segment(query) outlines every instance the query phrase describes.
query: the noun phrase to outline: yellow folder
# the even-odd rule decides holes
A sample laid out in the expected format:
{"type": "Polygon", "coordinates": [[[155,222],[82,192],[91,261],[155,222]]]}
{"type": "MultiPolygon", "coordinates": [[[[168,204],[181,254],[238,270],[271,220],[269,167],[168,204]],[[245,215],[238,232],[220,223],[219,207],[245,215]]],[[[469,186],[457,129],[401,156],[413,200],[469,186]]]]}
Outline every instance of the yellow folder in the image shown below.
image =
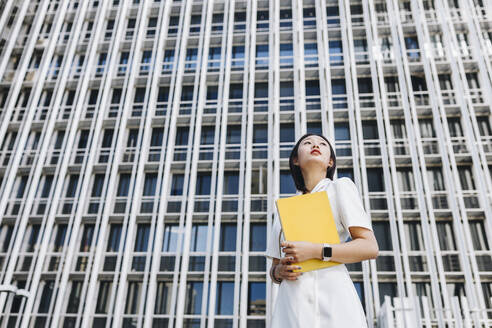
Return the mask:
{"type": "MultiPolygon", "coordinates": [[[[311,193],[284,198],[278,199],[276,202],[281,224],[286,241],[308,241],[316,243],[340,244],[340,239],[336,227],[336,225],[328,196],[325,190],[319,192],[311,193]]],[[[333,266],[340,264],[339,262],[328,261],[324,261],[317,259],[312,259],[296,263],[302,269],[295,269],[294,272],[305,272],[333,266]]]]}

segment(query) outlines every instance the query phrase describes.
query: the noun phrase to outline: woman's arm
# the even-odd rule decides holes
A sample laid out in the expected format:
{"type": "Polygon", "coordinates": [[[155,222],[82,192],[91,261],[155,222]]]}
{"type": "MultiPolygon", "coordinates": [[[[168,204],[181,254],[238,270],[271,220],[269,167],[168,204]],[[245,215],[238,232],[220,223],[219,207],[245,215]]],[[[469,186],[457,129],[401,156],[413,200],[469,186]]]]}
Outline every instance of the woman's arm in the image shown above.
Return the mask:
{"type": "MultiPolygon", "coordinates": [[[[353,226],[348,228],[353,239],[349,242],[338,244],[331,244],[332,250],[332,254],[331,261],[342,263],[354,263],[369,259],[373,259],[377,257],[379,252],[378,244],[373,232],[371,230],[361,227],[353,226]]],[[[283,247],[287,257],[294,257],[294,263],[304,261],[313,258],[322,259],[322,250],[323,244],[319,243],[313,243],[305,241],[286,241],[280,244],[283,247]]]]}

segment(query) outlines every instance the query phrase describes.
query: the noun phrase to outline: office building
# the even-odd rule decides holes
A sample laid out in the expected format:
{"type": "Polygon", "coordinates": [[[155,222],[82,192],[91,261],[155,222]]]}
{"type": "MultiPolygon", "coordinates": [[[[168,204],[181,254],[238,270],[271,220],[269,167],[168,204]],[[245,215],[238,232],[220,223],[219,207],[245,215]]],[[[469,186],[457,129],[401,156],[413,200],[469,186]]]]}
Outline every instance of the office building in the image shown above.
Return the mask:
{"type": "Polygon", "coordinates": [[[0,6],[0,327],[268,327],[278,288],[267,275],[271,263],[264,255],[274,213],[274,199],[296,194],[287,159],[296,140],[306,132],[322,133],[336,146],[337,175],[353,178],[370,215],[381,253],[378,259],[347,265],[371,327],[453,327],[458,323],[480,328],[492,325],[492,265],[490,245],[492,238],[492,140],[491,123],[492,85],[492,4],[490,0],[262,0],[258,1],[124,0],[1,0],[0,6]]]}

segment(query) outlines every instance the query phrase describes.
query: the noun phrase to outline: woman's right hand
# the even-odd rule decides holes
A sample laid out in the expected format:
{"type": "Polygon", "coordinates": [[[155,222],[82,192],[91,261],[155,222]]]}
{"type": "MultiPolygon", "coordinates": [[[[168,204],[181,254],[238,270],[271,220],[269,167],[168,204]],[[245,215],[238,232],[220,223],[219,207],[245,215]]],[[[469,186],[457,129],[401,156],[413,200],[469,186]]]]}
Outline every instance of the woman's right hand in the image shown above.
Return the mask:
{"type": "Polygon", "coordinates": [[[292,270],[296,269],[300,269],[301,267],[297,265],[292,265],[293,258],[291,257],[283,257],[285,258],[281,258],[279,263],[278,264],[275,268],[275,272],[274,273],[276,278],[280,279],[293,280],[298,280],[298,276],[299,276],[303,273],[301,272],[292,272],[292,270]]]}

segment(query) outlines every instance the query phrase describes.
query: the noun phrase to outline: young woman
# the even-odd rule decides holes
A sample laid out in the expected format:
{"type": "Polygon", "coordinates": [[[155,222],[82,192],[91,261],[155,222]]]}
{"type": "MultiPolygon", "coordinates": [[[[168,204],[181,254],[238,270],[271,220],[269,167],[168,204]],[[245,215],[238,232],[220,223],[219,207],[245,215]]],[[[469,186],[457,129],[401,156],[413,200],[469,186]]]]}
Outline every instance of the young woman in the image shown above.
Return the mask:
{"type": "Polygon", "coordinates": [[[281,230],[278,214],[276,215],[265,255],[273,259],[270,274],[273,282],[280,284],[270,327],[274,328],[299,327],[319,328],[324,327],[349,327],[353,328],[368,327],[363,309],[355,288],[344,263],[353,263],[376,258],[379,252],[378,245],[372,230],[371,219],[365,211],[358,191],[354,183],[348,178],[333,179],[336,166],[336,159],[333,149],[327,139],[321,135],[307,134],[302,136],[293,149],[289,159],[290,170],[297,189],[304,194],[322,191],[327,191],[341,243],[332,245],[313,243],[306,241],[286,241],[281,230]],[[296,264],[311,258],[342,263],[335,266],[302,273],[293,271],[296,267],[301,268],[296,264]],[[350,235],[351,241],[345,242],[350,235]],[[281,247],[285,255],[281,256],[281,247]]]}

